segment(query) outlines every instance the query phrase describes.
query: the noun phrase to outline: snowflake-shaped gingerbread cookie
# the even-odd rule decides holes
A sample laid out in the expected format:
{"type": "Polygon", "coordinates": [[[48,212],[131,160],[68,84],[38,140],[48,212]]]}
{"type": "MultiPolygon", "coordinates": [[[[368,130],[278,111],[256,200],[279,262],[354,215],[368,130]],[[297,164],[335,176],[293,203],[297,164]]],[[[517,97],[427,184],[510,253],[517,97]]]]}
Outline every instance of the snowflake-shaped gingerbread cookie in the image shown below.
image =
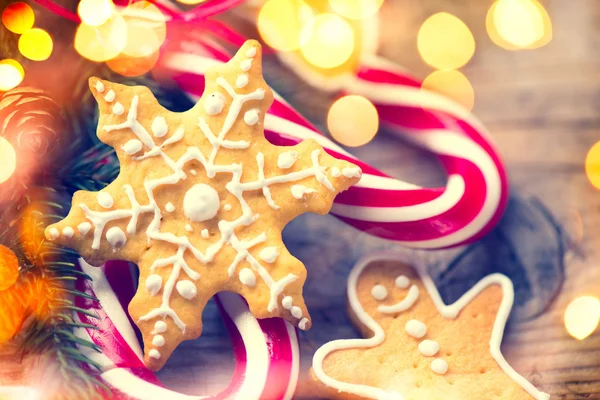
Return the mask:
{"type": "Polygon", "coordinates": [[[92,78],[89,85],[100,106],[98,138],[116,150],[121,164],[120,176],[101,192],[76,192],[69,215],[62,221],[47,228],[46,237],[76,250],[94,266],[111,259],[127,260],[138,264],[140,272],[139,288],[129,307],[130,314],[142,332],[145,346],[145,362],[152,370],[160,369],[180,342],[199,337],[202,329],[201,314],[208,300],[217,292],[230,291],[243,295],[255,317],[283,317],[301,329],[308,329],[312,324],[301,294],[306,272],[303,264],[289,253],[282,242],[281,231],[288,222],[303,212],[328,213],[337,193],[356,183],[362,174],[353,164],[330,157],[314,140],[307,140],[293,147],[275,147],[264,138],[263,118],[273,99],[272,94],[262,77],[260,44],[249,40],[229,63],[207,70],[205,94],[192,109],[183,113],[173,113],[161,107],[146,87],[128,87],[92,78]]]}

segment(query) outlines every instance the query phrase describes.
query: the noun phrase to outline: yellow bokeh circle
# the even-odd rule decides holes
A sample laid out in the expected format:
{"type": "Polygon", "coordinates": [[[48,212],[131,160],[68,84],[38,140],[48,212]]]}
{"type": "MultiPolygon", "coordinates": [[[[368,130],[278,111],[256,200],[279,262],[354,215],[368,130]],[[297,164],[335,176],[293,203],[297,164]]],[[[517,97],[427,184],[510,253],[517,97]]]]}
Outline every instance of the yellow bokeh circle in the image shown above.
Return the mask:
{"type": "Polygon", "coordinates": [[[589,151],[586,158],[585,162],[585,166],[586,174],[588,178],[592,185],[598,189],[600,189],[600,142],[597,142],[589,151]]]}
{"type": "Polygon", "coordinates": [[[265,3],[261,9],[258,16],[257,24],[259,32],[264,41],[271,47],[280,51],[292,51],[300,48],[300,37],[302,29],[313,16],[313,12],[311,7],[301,0],[270,0],[265,3]]]}
{"type": "Polygon", "coordinates": [[[349,19],[364,19],[373,16],[380,8],[383,3],[383,0],[329,0],[329,4],[335,12],[349,19]]]}
{"type": "Polygon", "coordinates": [[[369,100],[362,96],[354,95],[350,95],[339,98],[330,108],[327,119],[327,124],[329,131],[335,140],[346,146],[354,147],[361,146],[371,141],[377,133],[379,126],[379,118],[378,113],[375,107],[369,100]]]}
{"type": "Polygon", "coordinates": [[[81,0],[78,6],[78,14],[84,24],[91,26],[100,26],[106,23],[114,12],[114,5],[111,0],[81,0]]]}
{"type": "Polygon", "coordinates": [[[16,153],[12,145],[5,138],[0,136],[0,160],[2,160],[2,163],[0,163],[0,184],[8,180],[12,176],[15,171],[16,167],[16,153]]]}
{"type": "Polygon", "coordinates": [[[552,38],[552,24],[549,16],[543,5],[536,0],[499,0],[493,3],[488,12],[486,19],[486,28],[489,35],[493,42],[499,46],[508,50],[531,49],[541,47],[550,42],[552,38]]]}
{"type": "Polygon", "coordinates": [[[23,2],[15,2],[7,5],[2,12],[2,21],[5,27],[10,31],[17,34],[22,34],[33,27],[35,20],[35,16],[31,7],[27,4],[23,2]]]}
{"type": "Polygon", "coordinates": [[[431,16],[424,22],[419,31],[417,40],[419,53],[425,62],[435,68],[440,69],[456,69],[465,65],[472,57],[475,51],[475,40],[469,28],[457,17],[448,13],[442,12],[431,16]]]}
{"type": "Polygon", "coordinates": [[[86,24],[81,24],[76,32],[75,41],[75,49],[83,57],[96,62],[103,62],[116,57],[122,52],[125,47],[127,38],[127,32],[126,25],[122,17],[117,14],[113,14],[107,22],[97,27],[93,27],[86,24]]]}
{"type": "Polygon", "coordinates": [[[455,100],[466,108],[467,111],[471,111],[474,105],[474,99],[475,95],[473,87],[466,76],[460,72],[455,70],[438,70],[440,71],[435,71],[425,78],[422,84],[423,89],[434,91],[444,95],[455,100]]]}
{"type": "Polygon", "coordinates": [[[591,335],[596,329],[600,321],[600,301],[598,298],[591,296],[582,296],[572,301],[565,310],[564,321],[567,332],[573,337],[579,340],[582,340],[591,335]]]}
{"type": "Polygon", "coordinates": [[[22,55],[27,58],[34,61],[43,61],[47,59],[51,56],[53,49],[53,41],[49,33],[42,29],[38,28],[33,28],[22,34],[18,42],[18,48],[22,55]]]}
{"type": "Polygon", "coordinates": [[[12,89],[19,85],[23,81],[24,77],[24,70],[21,64],[17,61],[13,59],[5,59],[0,61],[0,92],[4,92],[12,89]]]}
{"type": "Polygon", "coordinates": [[[354,50],[355,42],[354,33],[352,28],[346,20],[335,14],[325,13],[317,16],[308,21],[302,30],[301,35],[301,50],[303,55],[308,62],[318,67],[327,69],[336,67],[341,65],[349,59],[354,50]]]}
{"type": "Polygon", "coordinates": [[[141,58],[149,56],[156,52],[162,45],[166,38],[166,19],[158,7],[151,3],[146,1],[140,1],[130,5],[122,11],[122,15],[126,24],[127,38],[125,48],[121,51],[128,56],[141,58]]]}

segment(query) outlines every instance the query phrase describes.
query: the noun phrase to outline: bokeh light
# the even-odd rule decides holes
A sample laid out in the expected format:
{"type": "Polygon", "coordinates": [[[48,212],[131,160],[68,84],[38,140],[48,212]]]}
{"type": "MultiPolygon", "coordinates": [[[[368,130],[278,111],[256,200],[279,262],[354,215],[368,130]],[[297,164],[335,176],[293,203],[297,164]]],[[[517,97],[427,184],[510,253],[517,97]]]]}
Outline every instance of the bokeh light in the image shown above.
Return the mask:
{"type": "Polygon", "coordinates": [[[600,321],[600,301],[598,298],[590,296],[582,296],[572,301],[565,310],[564,320],[566,329],[571,336],[579,340],[583,340],[592,334],[596,329],[600,321]]]}
{"type": "Polygon", "coordinates": [[[23,2],[15,2],[7,5],[2,12],[2,22],[7,29],[13,33],[22,34],[33,27],[35,20],[35,16],[31,7],[27,4],[23,2]]]}
{"type": "Polygon", "coordinates": [[[16,167],[16,154],[14,149],[10,142],[4,138],[0,136],[0,160],[2,160],[2,163],[0,163],[0,184],[6,181],[14,174],[16,167]]]}
{"type": "Polygon", "coordinates": [[[259,13],[257,23],[259,32],[264,41],[271,47],[280,51],[292,51],[300,48],[300,38],[302,29],[313,16],[313,12],[311,7],[301,0],[269,0],[264,4],[259,13]]]}
{"type": "Polygon", "coordinates": [[[34,28],[27,31],[19,37],[18,46],[19,50],[24,57],[34,61],[43,61],[47,59],[51,56],[53,49],[53,41],[49,33],[42,29],[38,28],[34,28]]]}
{"type": "Polygon", "coordinates": [[[549,16],[543,5],[536,0],[498,0],[489,9],[486,20],[486,28],[490,37],[494,43],[503,48],[510,50],[529,49],[541,47],[550,42],[552,38],[552,24],[549,16]]]}
{"type": "Polygon", "coordinates": [[[475,93],[471,84],[466,76],[460,72],[455,70],[439,70],[432,73],[423,81],[422,86],[423,89],[434,91],[447,96],[455,100],[465,107],[469,111],[473,110],[475,93]]]}
{"type": "Polygon", "coordinates": [[[475,40],[470,30],[460,19],[450,14],[442,12],[431,16],[424,22],[419,31],[418,36],[418,49],[421,56],[426,63],[438,69],[456,69],[465,65],[472,57],[475,51],[475,40]]]}
{"type": "Polygon", "coordinates": [[[13,59],[5,59],[0,61],[0,92],[4,92],[12,89],[19,85],[23,81],[24,77],[24,70],[21,64],[17,61],[13,59]]]}
{"type": "Polygon", "coordinates": [[[384,0],[329,0],[329,3],[332,9],[337,13],[349,19],[364,19],[373,16],[380,8],[384,0]]]}
{"type": "Polygon", "coordinates": [[[330,108],[327,119],[327,124],[329,131],[335,140],[344,145],[354,147],[363,145],[371,141],[377,133],[379,126],[379,118],[378,113],[375,107],[369,100],[364,97],[356,95],[350,95],[339,98],[330,108]]]}
{"type": "Polygon", "coordinates": [[[15,254],[8,248],[0,244],[0,291],[6,290],[12,286],[17,280],[19,276],[19,265],[18,260],[15,254]]]}
{"type": "Polygon", "coordinates": [[[600,189],[600,140],[590,149],[587,155],[585,162],[585,168],[587,176],[592,185],[598,189],[600,189]]]}
{"type": "Polygon", "coordinates": [[[122,11],[122,15],[126,24],[127,38],[125,48],[121,51],[128,56],[142,58],[149,56],[158,50],[162,45],[166,38],[166,22],[165,17],[155,4],[144,1],[140,1],[130,5],[122,11]]]}
{"type": "Polygon", "coordinates": [[[90,26],[100,26],[106,23],[109,19],[114,11],[114,5],[111,0],[81,0],[78,6],[78,13],[83,23],[90,26]]]}
{"type": "Polygon", "coordinates": [[[301,49],[302,53],[308,62],[320,68],[333,68],[341,65],[349,59],[353,52],[355,43],[353,30],[347,21],[338,15],[329,13],[325,13],[312,18],[301,31],[301,49]]]}
{"type": "Polygon", "coordinates": [[[85,24],[81,24],[78,29],[75,38],[75,49],[83,57],[96,62],[103,62],[116,57],[122,52],[125,47],[127,39],[127,32],[126,25],[122,17],[114,12],[107,22],[97,27],[93,27],[85,24]]]}
{"type": "Polygon", "coordinates": [[[157,51],[146,57],[133,57],[122,54],[112,59],[107,61],[108,68],[121,75],[129,77],[134,77],[142,75],[151,71],[158,61],[159,55],[159,51],[157,51]]]}
{"type": "Polygon", "coordinates": [[[211,0],[176,0],[180,3],[188,5],[195,5],[203,3],[211,0]]]}

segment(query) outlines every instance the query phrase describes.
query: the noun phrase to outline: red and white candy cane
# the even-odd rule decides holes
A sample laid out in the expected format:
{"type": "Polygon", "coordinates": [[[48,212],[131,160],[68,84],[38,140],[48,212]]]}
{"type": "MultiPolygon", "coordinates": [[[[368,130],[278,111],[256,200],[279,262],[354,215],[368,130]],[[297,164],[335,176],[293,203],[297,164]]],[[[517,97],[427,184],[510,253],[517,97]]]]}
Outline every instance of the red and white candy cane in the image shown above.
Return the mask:
{"type": "Polygon", "coordinates": [[[293,326],[281,319],[256,320],[251,314],[245,301],[238,295],[231,293],[220,293],[215,298],[231,338],[236,363],[230,385],[214,396],[189,396],[165,388],[151,371],[144,366],[140,343],[125,310],[135,291],[135,280],[127,262],[109,262],[103,268],[92,267],[80,259],[79,264],[83,272],[92,277],[92,281],[78,280],[77,289],[100,300],[99,302],[77,297],[76,305],[87,312],[75,312],[77,321],[90,326],[76,329],[76,335],[101,347],[104,352],[100,353],[80,345],[80,351],[101,366],[100,379],[112,390],[111,399],[153,400],[230,399],[256,400],[261,399],[291,399],[296,387],[299,368],[299,352],[297,334],[293,326]],[[89,314],[97,316],[93,319],[89,314]]]}
{"type": "MultiPolygon", "coordinates": [[[[388,62],[373,58],[361,66],[356,77],[350,77],[343,83],[347,93],[360,94],[370,99],[377,107],[382,123],[391,128],[392,132],[437,155],[448,174],[447,186],[440,188],[422,188],[393,178],[357,159],[318,131],[279,96],[275,93],[275,100],[265,119],[265,134],[270,141],[278,145],[293,145],[307,138],[315,138],[332,156],[352,161],[363,169],[362,179],[357,185],[337,196],[331,213],[360,230],[385,238],[395,240],[409,247],[429,249],[450,247],[474,241],[491,229],[503,213],[508,197],[508,183],[503,165],[483,126],[460,106],[440,95],[422,89],[419,82],[388,62]]],[[[178,40],[171,41],[162,59],[162,65],[190,98],[195,101],[201,96],[204,89],[204,72],[210,66],[227,61],[230,55],[222,48],[206,39],[205,31],[201,28],[196,30],[186,26],[183,32],[170,25],[178,40]]]]}

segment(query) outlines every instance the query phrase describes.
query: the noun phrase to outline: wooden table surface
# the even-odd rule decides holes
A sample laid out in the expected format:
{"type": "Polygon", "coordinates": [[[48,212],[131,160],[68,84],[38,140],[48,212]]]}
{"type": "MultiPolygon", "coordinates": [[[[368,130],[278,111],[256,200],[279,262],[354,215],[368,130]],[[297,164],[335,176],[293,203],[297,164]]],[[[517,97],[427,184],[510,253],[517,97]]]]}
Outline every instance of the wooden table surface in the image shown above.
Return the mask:
{"type": "MultiPolygon", "coordinates": [[[[565,280],[560,293],[548,310],[538,318],[524,323],[512,323],[506,331],[503,350],[509,362],[522,374],[555,399],[600,399],[600,330],[581,342],[574,339],[565,331],[563,316],[567,304],[576,297],[586,295],[600,296],[600,193],[592,187],[585,176],[584,162],[587,151],[600,137],[600,0],[542,0],[551,17],[554,35],[550,44],[538,50],[513,52],[502,49],[492,43],[485,30],[485,16],[493,0],[386,0],[381,15],[381,54],[406,67],[420,77],[425,77],[431,70],[419,57],[416,47],[417,30],[427,17],[436,12],[447,11],[461,18],[475,35],[477,48],[474,58],[463,70],[475,89],[475,113],[489,128],[507,165],[513,186],[520,195],[538,197],[565,228],[575,247],[566,255],[565,280]]],[[[346,275],[353,260],[364,254],[396,245],[361,235],[331,217],[304,216],[286,228],[285,235],[292,252],[308,265],[309,277],[305,290],[308,306],[315,321],[324,321],[328,329],[318,329],[318,323],[309,333],[302,333],[302,369],[308,369],[314,349],[327,340],[357,336],[344,313],[344,287],[331,289],[332,280],[346,275]],[[337,235],[325,245],[297,233],[307,226],[337,235]]],[[[205,312],[205,331],[201,339],[183,344],[159,375],[170,386],[193,394],[200,386],[216,390],[229,380],[231,364],[229,342],[216,310],[211,306],[205,312]],[[194,351],[198,358],[190,361],[190,351],[194,351]]],[[[440,175],[434,163],[398,142],[382,136],[354,153],[395,176],[417,183],[439,181],[440,175]]],[[[287,94],[293,104],[301,105],[308,96],[319,104],[303,110],[316,123],[323,123],[330,98],[323,95],[314,97],[314,90],[296,84],[287,94]]],[[[271,66],[267,73],[279,68],[271,66]]]]}

